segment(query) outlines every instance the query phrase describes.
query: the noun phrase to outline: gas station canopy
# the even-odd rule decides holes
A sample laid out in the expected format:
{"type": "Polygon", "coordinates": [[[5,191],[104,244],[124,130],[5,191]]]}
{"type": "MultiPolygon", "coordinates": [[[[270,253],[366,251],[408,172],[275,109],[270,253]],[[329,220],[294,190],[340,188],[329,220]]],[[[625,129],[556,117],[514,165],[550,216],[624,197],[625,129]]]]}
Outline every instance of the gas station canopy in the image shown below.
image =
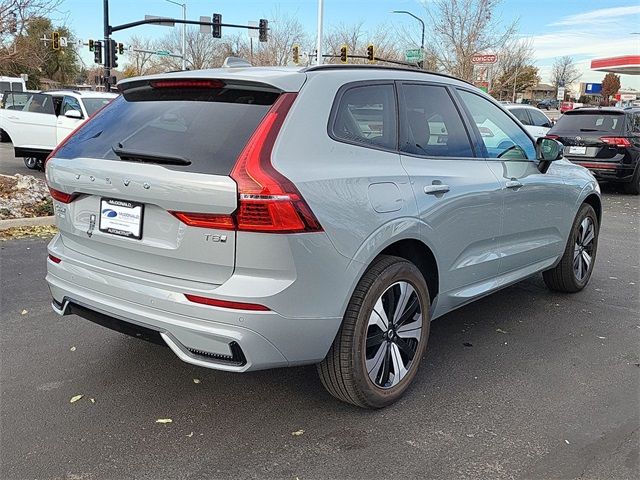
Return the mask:
{"type": "Polygon", "coordinates": [[[606,72],[610,72],[618,74],[640,75],[640,55],[628,55],[622,56],[591,60],[591,69],[597,71],[606,72]]]}

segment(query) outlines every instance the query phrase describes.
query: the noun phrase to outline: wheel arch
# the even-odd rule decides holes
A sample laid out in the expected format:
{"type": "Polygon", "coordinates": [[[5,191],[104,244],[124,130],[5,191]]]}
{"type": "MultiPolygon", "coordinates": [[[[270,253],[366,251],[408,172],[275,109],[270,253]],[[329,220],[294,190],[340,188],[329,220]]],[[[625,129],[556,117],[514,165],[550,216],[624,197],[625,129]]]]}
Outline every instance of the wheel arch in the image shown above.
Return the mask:
{"type": "Polygon", "coordinates": [[[584,199],[582,203],[589,204],[595,210],[599,225],[601,224],[602,214],[602,203],[600,198],[596,193],[591,193],[584,199]]]}

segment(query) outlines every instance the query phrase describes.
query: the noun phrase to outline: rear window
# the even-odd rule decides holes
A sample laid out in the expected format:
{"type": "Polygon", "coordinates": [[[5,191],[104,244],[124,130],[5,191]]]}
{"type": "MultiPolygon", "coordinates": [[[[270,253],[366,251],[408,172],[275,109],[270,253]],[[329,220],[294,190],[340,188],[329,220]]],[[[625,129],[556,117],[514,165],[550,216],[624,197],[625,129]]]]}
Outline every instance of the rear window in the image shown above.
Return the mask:
{"type": "Polygon", "coordinates": [[[553,130],[555,132],[559,131],[568,132],[588,132],[611,133],[622,133],[624,128],[624,121],[625,117],[624,113],[606,112],[577,112],[575,113],[568,113],[561,116],[553,130]]]}
{"type": "Polygon", "coordinates": [[[236,160],[247,141],[278,96],[277,92],[239,88],[219,88],[179,89],[169,88],[153,89],[147,86],[132,88],[114,100],[81,129],[57,152],[56,157],[63,158],[87,157],[100,159],[136,161],[153,162],[152,156],[173,157],[187,160],[190,165],[164,165],[168,168],[206,174],[227,175],[231,172],[236,160]],[[140,157],[122,155],[122,151],[141,153],[140,157]],[[119,151],[120,156],[116,155],[114,148],[119,151]]]}

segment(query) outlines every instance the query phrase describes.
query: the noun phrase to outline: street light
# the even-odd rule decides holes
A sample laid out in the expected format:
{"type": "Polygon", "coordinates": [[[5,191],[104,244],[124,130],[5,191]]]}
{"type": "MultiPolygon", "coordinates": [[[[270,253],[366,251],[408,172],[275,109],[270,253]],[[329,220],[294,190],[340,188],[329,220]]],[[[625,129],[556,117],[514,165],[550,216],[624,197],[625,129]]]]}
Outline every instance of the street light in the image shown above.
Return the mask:
{"type": "MultiPolygon", "coordinates": [[[[425,28],[425,24],[423,20],[409,11],[401,10],[395,10],[390,13],[401,14],[405,14],[409,15],[420,22],[422,27],[421,44],[421,50],[423,57],[424,55],[424,44],[425,28]]],[[[420,63],[420,68],[423,68],[424,58],[420,63]]]]}
{"type": "MultiPolygon", "coordinates": [[[[182,71],[186,70],[186,56],[185,58],[186,52],[186,24],[183,24],[182,33],[182,71]]],[[[165,0],[165,1],[182,7],[183,11],[183,20],[187,21],[186,20],[186,7],[187,7],[186,3],[181,3],[171,0],[165,0]]]]}

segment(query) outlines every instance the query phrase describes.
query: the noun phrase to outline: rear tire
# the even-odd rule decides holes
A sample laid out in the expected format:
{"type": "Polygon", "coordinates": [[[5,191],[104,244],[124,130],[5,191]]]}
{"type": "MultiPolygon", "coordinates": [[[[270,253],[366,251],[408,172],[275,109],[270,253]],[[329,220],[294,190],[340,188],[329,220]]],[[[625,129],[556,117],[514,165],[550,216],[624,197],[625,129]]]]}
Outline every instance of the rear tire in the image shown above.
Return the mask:
{"type": "Polygon", "coordinates": [[[35,157],[24,157],[24,161],[25,165],[28,169],[35,170],[39,168],[39,163],[37,158],[35,157]]]}
{"type": "Polygon", "coordinates": [[[543,273],[543,279],[548,288],[555,291],[570,293],[578,292],[586,286],[591,276],[596,258],[599,230],[598,218],[592,206],[585,203],[581,207],[573,223],[565,251],[557,266],[543,273]]]}
{"type": "Polygon", "coordinates": [[[430,302],[425,278],[414,264],[402,258],[390,256],[379,256],[360,280],[351,298],[340,329],[326,357],[317,367],[322,384],[332,395],[340,400],[364,408],[382,408],[398,400],[408,388],[416,374],[427,344],[430,324],[429,312],[430,302]]]}
{"type": "Polygon", "coordinates": [[[640,195],[640,160],[636,167],[636,169],[631,181],[629,183],[625,183],[623,186],[625,193],[635,195],[640,195]]]}

